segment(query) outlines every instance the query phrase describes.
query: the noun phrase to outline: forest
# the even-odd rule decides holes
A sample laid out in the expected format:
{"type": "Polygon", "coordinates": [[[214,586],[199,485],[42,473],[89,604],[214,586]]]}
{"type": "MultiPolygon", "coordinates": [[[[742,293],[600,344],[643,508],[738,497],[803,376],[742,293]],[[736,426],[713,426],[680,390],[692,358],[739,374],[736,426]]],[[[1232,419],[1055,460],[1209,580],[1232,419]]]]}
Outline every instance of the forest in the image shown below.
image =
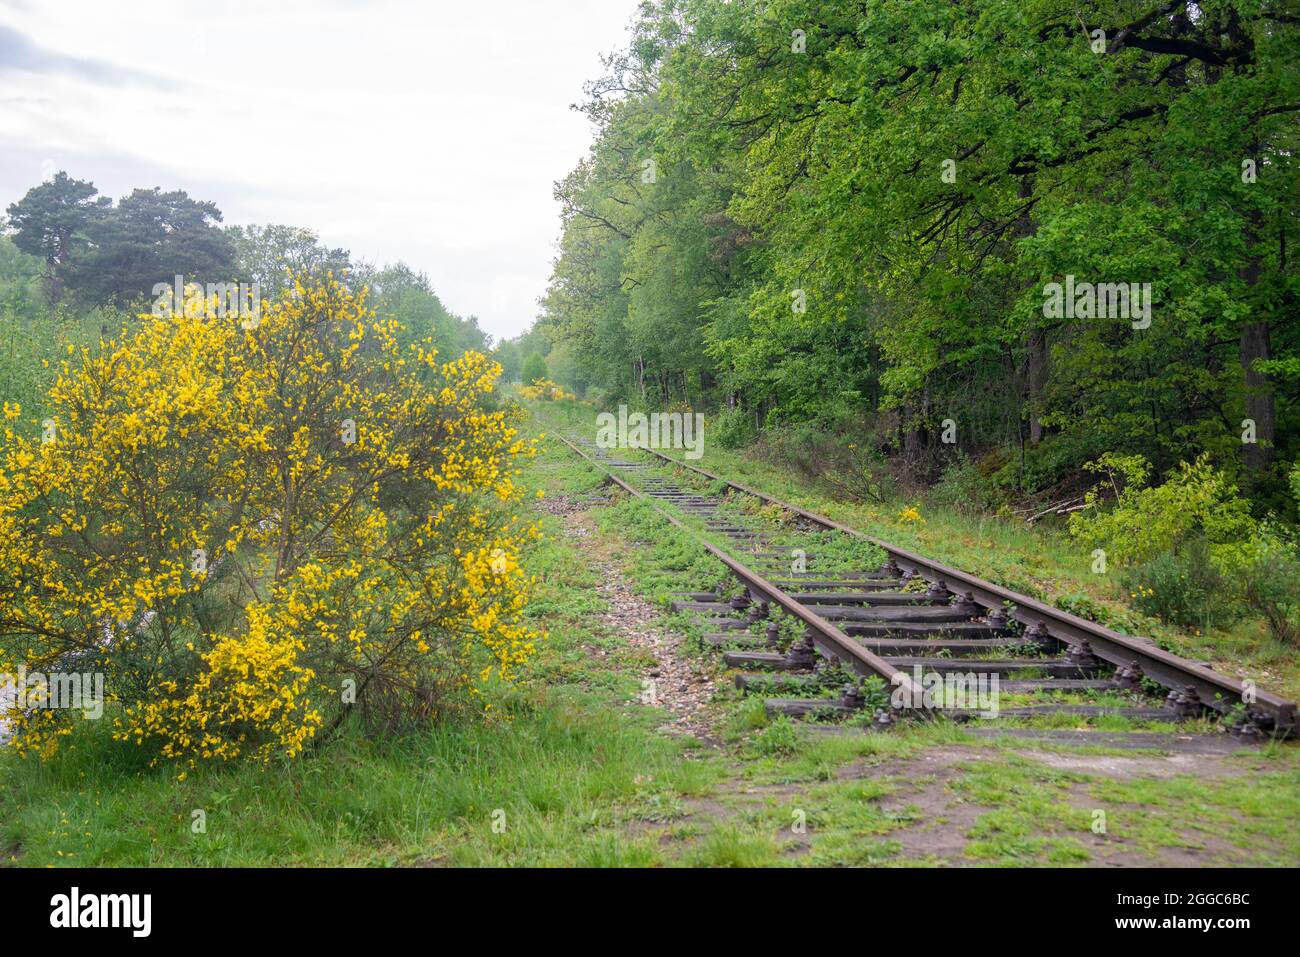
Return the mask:
{"type": "Polygon", "coordinates": [[[448,312],[425,275],[400,262],[382,267],[352,257],[346,249],[325,247],[311,229],[282,225],[224,225],[221,211],[214,203],[193,199],[183,190],[137,189],[116,201],[100,194],[93,184],[60,171],[7,208],[0,243],[0,389],[6,399],[34,411],[41,407],[51,376],[48,365],[57,357],[66,357],[68,345],[88,345],[139,328],[141,314],[150,312],[156,298],[154,286],[199,278],[255,284],[262,298],[274,300],[291,285],[290,276],[333,273],[353,289],[369,289],[372,303],[402,324],[404,336],[410,343],[430,336],[443,356],[457,356],[471,349],[486,350],[490,341],[473,316],[461,317],[448,312]]]}
{"type": "Polygon", "coordinates": [[[554,269],[535,327],[512,346],[548,357],[552,377],[582,393],[643,406],[711,409],[710,440],[733,448],[757,441],[815,471],[852,474],[859,494],[956,482],[986,503],[1075,501],[1096,478],[1085,466],[1105,456],[1143,456],[1153,476],[1168,475],[1182,463],[1209,462],[1244,492],[1256,514],[1296,515],[1287,479],[1298,452],[1300,365],[1296,265],[1300,17],[1278,0],[1189,3],[924,2],[657,0],[643,4],[627,47],[609,58],[580,105],[596,130],[589,155],[556,187],[564,222],[554,269]]]}

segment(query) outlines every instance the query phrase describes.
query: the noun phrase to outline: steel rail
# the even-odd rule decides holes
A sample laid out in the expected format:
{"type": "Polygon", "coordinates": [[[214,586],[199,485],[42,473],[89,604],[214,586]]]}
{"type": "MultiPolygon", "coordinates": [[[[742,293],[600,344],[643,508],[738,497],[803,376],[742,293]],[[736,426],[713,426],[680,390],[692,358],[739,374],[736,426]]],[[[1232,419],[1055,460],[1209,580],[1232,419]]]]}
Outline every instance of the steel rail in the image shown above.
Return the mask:
{"type": "Polygon", "coordinates": [[[891,688],[903,689],[904,700],[919,702],[924,698],[911,676],[865,648],[830,622],[810,610],[777,586],[700,536],[697,532],[662,507],[649,496],[621,478],[604,464],[564,437],[557,435],[573,452],[602,472],[606,481],[611,481],[633,496],[646,501],[675,526],[691,535],[705,550],[738,577],[752,593],[762,600],[778,606],[804,624],[808,638],[825,657],[842,662],[864,677],[873,675],[884,679],[891,688]]]}
{"type": "Polygon", "coordinates": [[[836,521],[673,458],[655,449],[639,448],[677,467],[682,468],[784,509],[816,525],[864,540],[882,548],[902,570],[920,575],[928,581],[941,582],[954,592],[970,592],[975,601],[987,608],[1002,607],[1005,601],[1014,604],[1008,615],[1026,626],[1040,625],[1048,634],[1070,646],[1086,640],[1095,655],[1118,668],[1139,668],[1142,675],[1167,688],[1185,694],[1194,693],[1201,704],[1226,714],[1240,701],[1248,710],[1264,716],[1276,731],[1287,736],[1297,731],[1297,704],[1135,638],[1127,636],[991,582],[976,577],[878,539],[836,521]]]}

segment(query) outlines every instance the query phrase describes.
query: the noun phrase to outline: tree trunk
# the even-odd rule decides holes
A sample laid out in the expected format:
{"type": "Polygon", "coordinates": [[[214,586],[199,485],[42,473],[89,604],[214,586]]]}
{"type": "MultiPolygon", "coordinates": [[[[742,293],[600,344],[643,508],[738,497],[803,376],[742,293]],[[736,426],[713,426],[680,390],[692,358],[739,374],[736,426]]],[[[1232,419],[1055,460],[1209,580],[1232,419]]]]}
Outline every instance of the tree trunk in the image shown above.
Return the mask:
{"type": "MultiPolygon", "coordinates": [[[[1271,470],[1274,461],[1275,417],[1274,385],[1271,377],[1255,368],[1256,361],[1271,359],[1270,330],[1267,317],[1243,324],[1240,335],[1240,356],[1245,388],[1245,412],[1247,418],[1253,420],[1256,442],[1242,444],[1244,464],[1249,473],[1259,476],[1271,470]]],[[[1256,316],[1264,314],[1255,294],[1262,272],[1262,263],[1257,247],[1262,229],[1262,216],[1257,210],[1251,210],[1247,217],[1248,224],[1246,234],[1248,259],[1238,274],[1246,287],[1246,302],[1256,316]]],[[[1253,157],[1260,156],[1258,140],[1251,144],[1253,157]]]]}
{"type": "Polygon", "coordinates": [[[1041,415],[1042,396],[1046,387],[1048,358],[1046,332],[1040,328],[1030,330],[1027,344],[1028,358],[1027,382],[1029,395],[1029,441],[1031,445],[1038,445],[1044,436],[1041,415]]]}
{"type": "Polygon", "coordinates": [[[1271,357],[1269,324],[1265,321],[1244,324],[1241,332],[1240,353],[1246,390],[1245,401],[1246,416],[1254,421],[1256,442],[1243,444],[1243,458],[1245,466],[1251,473],[1267,473],[1273,467],[1275,451],[1275,406],[1274,385],[1271,377],[1257,370],[1255,364],[1257,360],[1266,360],[1271,357]]]}
{"type": "MultiPolygon", "coordinates": [[[[1029,419],[1029,440],[1032,445],[1040,444],[1043,436],[1042,414],[1042,397],[1046,387],[1048,370],[1048,354],[1046,330],[1038,325],[1029,330],[1026,343],[1027,357],[1026,385],[1028,394],[1027,408],[1029,419]]],[[[1017,239],[1033,236],[1037,225],[1027,210],[1017,220],[1013,228],[1013,236],[1017,239]]],[[[1033,195],[1034,180],[1032,174],[1026,174],[1020,178],[1018,186],[1018,199],[1028,201],[1033,195]]]]}
{"type": "Polygon", "coordinates": [[[925,422],[928,411],[928,394],[922,393],[921,398],[909,400],[904,407],[903,457],[906,466],[910,471],[918,468],[924,453],[925,435],[925,422]]]}
{"type": "Polygon", "coordinates": [[[51,263],[44,278],[45,293],[51,321],[56,319],[58,307],[63,297],[63,282],[56,270],[58,265],[51,263]]]}

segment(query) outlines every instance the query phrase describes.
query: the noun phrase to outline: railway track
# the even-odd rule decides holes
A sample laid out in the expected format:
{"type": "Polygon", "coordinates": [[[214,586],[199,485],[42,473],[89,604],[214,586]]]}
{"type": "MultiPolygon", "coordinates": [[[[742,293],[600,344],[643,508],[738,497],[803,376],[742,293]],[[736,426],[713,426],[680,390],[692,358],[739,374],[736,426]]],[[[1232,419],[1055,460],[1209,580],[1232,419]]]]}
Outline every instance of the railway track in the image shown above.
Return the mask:
{"type": "Polygon", "coordinates": [[[705,641],[721,653],[745,692],[763,694],[768,712],[815,718],[850,718],[884,728],[903,717],[945,715],[959,721],[981,718],[1028,720],[1066,714],[1079,721],[1117,717],[1137,725],[1184,723],[1217,716],[1242,738],[1288,737],[1296,732],[1296,704],[1163,650],[1148,640],[1127,636],[886,542],[650,449],[636,449],[636,459],[613,456],[588,441],[561,438],[562,442],[630,495],[649,500],[670,522],[689,532],[731,573],[731,585],[678,596],[673,609],[693,615],[705,641]],[[860,557],[868,552],[884,559],[869,568],[860,557]]]}

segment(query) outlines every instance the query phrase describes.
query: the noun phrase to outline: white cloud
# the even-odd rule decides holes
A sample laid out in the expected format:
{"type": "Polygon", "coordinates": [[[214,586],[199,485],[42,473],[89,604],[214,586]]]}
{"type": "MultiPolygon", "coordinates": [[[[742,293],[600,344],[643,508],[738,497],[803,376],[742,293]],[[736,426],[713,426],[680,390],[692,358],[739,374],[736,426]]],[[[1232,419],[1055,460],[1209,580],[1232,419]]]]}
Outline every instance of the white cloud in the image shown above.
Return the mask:
{"type": "Polygon", "coordinates": [[[135,187],[181,188],[222,208],[227,223],[278,222],[314,228],[325,242],[377,263],[401,259],[428,274],[449,309],[479,316],[484,327],[498,337],[512,335],[528,326],[548,275],[560,222],[551,187],[586,153],[591,127],[568,105],[581,98],[581,83],[599,73],[599,54],[620,46],[637,0],[502,0],[492,3],[393,1],[379,2],[208,3],[143,0],[127,4],[74,0],[64,3],[1,7],[0,58],[0,208],[14,201],[56,164],[115,198],[135,187]]]}

